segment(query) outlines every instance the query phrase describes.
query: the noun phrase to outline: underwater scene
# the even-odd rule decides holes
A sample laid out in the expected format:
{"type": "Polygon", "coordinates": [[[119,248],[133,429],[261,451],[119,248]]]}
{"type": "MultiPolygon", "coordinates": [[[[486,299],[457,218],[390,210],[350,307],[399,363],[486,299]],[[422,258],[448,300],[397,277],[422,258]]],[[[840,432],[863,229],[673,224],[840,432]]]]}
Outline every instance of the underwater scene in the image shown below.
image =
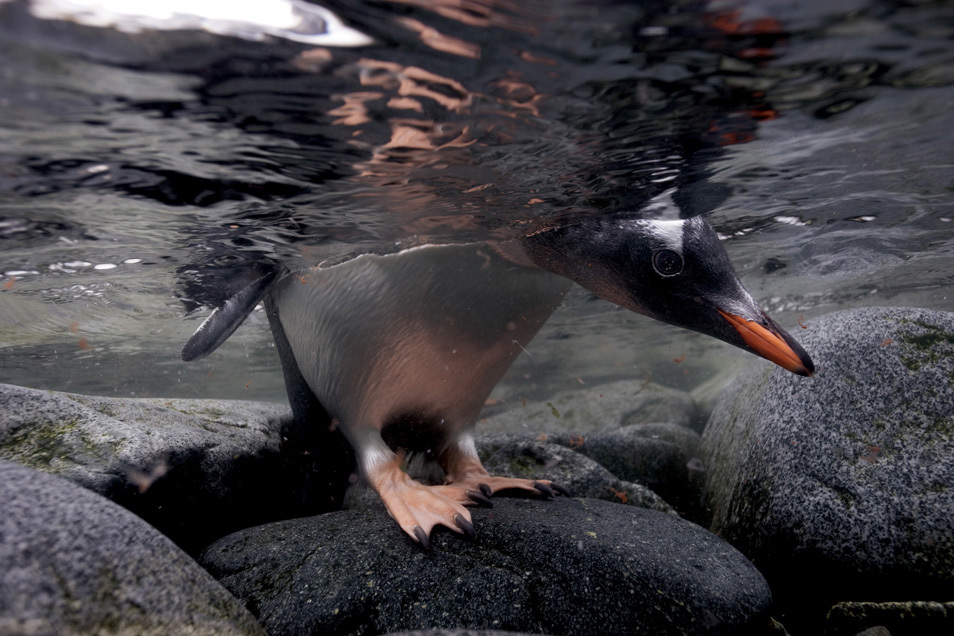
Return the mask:
{"type": "Polygon", "coordinates": [[[951,634],[954,626],[954,4],[946,0],[257,0],[0,0],[0,480],[0,634],[495,634],[951,634]]]}

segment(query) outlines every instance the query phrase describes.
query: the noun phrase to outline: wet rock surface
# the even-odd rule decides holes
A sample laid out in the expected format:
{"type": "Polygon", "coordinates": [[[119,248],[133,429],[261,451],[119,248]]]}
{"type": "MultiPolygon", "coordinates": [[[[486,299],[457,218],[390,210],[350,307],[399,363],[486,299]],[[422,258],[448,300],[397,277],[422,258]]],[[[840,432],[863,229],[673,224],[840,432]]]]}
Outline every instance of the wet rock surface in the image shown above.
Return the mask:
{"type": "Polygon", "coordinates": [[[254,612],[270,634],[334,633],[339,634],[382,633],[426,627],[484,629],[553,634],[607,633],[688,634],[738,634],[764,627],[772,597],[761,575],[732,547],[703,529],[672,515],[594,500],[556,498],[548,501],[495,498],[493,509],[474,509],[477,538],[471,542],[452,532],[435,532],[429,552],[404,537],[399,538],[393,523],[382,510],[350,511],[276,523],[235,533],[213,544],[202,556],[202,563],[254,612]]]}
{"type": "Polygon", "coordinates": [[[159,532],[128,511],[73,482],[0,460],[0,634],[137,634],[265,635],[249,612],[203,569],[159,532]]]}
{"type": "MultiPolygon", "coordinates": [[[[478,452],[492,474],[557,480],[585,499],[495,497],[493,509],[475,509],[476,542],[439,529],[428,553],[402,535],[372,491],[347,512],[308,516],[325,493],[320,483],[309,483],[307,435],[291,430],[287,408],[275,405],[197,400],[131,400],[93,397],[0,386],[0,457],[59,475],[124,505],[194,554],[218,539],[205,561],[275,633],[361,633],[419,629],[508,630],[524,633],[581,633],[608,626],[607,633],[744,633],[801,635],[868,631],[949,633],[954,507],[950,488],[954,481],[954,321],[951,313],[868,308],[813,319],[799,336],[819,366],[814,379],[797,378],[756,361],[726,386],[703,438],[682,423],[648,421],[598,396],[637,394],[644,381],[578,391],[589,403],[579,410],[554,401],[545,406],[550,418],[568,421],[584,412],[592,428],[529,432],[523,425],[477,434],[478,452]],[[751,559],[762,574],[722,540],[672,514],[709,521],[700,502],[703,478],[714,531],[751,559]],[[740,567],[748,583],[724,596],[724,583],[705,579],[740,567]],[[766,619],[771,600],[761,574],[773,585],[776,625],[766,619]],[[698,608],[725,607],[715,620],[698,608]],[[257,523],[306,516],[252,528],[257,523]]],[[[12,543],[75,532],[73,520],[55,517],[0,535],[0,552],[13,555],[12,543]]],[[[33,607],[21,603],[0,613],[26,633],[44,633],[33,607]]],[[[82,591],[90,582],[88,571],[68,571],[67,583],[82,591]]],[[[72,559],[74,553],[54,546],[51,557],[72,559]]],[[[35,519],[16,510],[9,516],[35,519]]]]}
{"type": "MultiPolygon", "coordinates": [[[[626,438],[662,440],[690,454],[699,439],[693,432],[663,425],[634,426],[585,435],[595,456],[636,481],[622,479],[579,451],[581,433],[554,433],[555,445],[531,435],[491,434],[480,444],[489,469],[498,474],[554,479],[581,495],[599,497],[622,506],[596,501],[575,504],[568,517],[560,508],[571,502],[495,498],[496,508],[474,512],[481,526],[491,525],[474,544],[440,530],[434,539],[447,560],[460,549],[468,550],[466,560],[452,559],[468,593],[461,596],[456,580],[433,572],[434,583],[414,588],[414,603],[392,591],[406,589],[414,574],[398,563],[405,560],[412,567],[436,558],[408,540],[388,517],[376,495],[366,493],[363,509],[311,518],[297,530],[316,553],[349,554],[356,564],[367,547],[354,549],[353,537],[363,546],[378,544],[379,556],[363,570],[391,583],[371,597],[377,605],[362,605],[354,612],[396,617],[387,628],[428,628],[444,625],[492,627],[571,633],[557,613],[564,593],[591,606],[583,616],[593,624],[630,625],[650,625],[654,634],[674,629],[696,633],[699,625],[749,626],[760,621],[770,602],[763,580],[734,550],[703,530],[679,519],[665,500],[638,481],[650,475],[646,446],[614,461],[611,447],[626,455],[626,438]],[[740,567],[751,576],[741,599],[722,598],[727,614],[713,622],[705,579],[693,580],[700,570],[717,574],[724,567],[740,567]],[[663,595],[663,579],[676,586],[649,616],[638,608],[648,601],[632,590],[645,586],[663,595]],[[625,516],[636,505],[667,511],[670,523],[625,516]],[[597,582],[610,561],[622,567],[616,575],[626,590],[597,582]],[[552,515],[544,525],[545,549],[527,528],[552,515]],[[614,528],[584,530],[595,505],[600,522],[614,528]],[[433,608],[446,606],[460,621],[436,620],[433,608]],[[560,571],[560,584],[551,587],[547,567],[560,571]],[[682,588],[694,580],[699,589],[684,598],[682,588]],[[528,618],[538,610],[553,614],[545,621],[528,618]],[[581,550],[591,564],[589,571],[577,564],[581,550]],[[486,559],[498,559],[505,565],[474,566],[486,559]],[[512,585],[516,585],[517,601],[507,604],[512,585]],[[635,543],[632,527],[647,535],[635,543]],[[323,534],[308,534],[312,522],[323,534]],[[507,547],[501,556],[496,537],[507,547]],[[669,533],[650,539],[662,527],[669,533]],[[697,544],[685,544],[687,531],[697,544]],[[626,524],[608,521],[622,515],[626,524]],[[642,553],[652,545],[655,557],[642,553]]],[[[197,400],[140,400],[105,398],[33,390],[5,385],[0,388],[4,416],[0,423],[0,456],[68,479],[94,492],[111,498],[153,524],[192,552],[234,529],[273,517],[301,517],[301,466],[288,459],[309,456],[309,449],[284,435],[289,426],[287,409],[275,405],[197,400]]],[[[349,619],[345,615],[322,624],[317,633],[348,633],[349,619]]],[[[282,617],[298,627],[308,618],[307,607],[282,617]]],[[[32,620],[22,607],[4,612],[10,620],[32,620]]],[[[274,544],[261,543],[265,552],[286,551],[290,538],[274,544]]],[[[88,585],[89,576],[77,571],[69,585],[88,585]]],[[[286,570],[264,573],[269,581],[291,576],[286,570]]],[[[52,521],[52,531],[69,533],[52,521]]],[[[266,532],[267,525],[247,532],[266,532]]]]}
{"type": "Polygon", "coordinates": [[[833,313],[811,321],[799,337],[818,365],[818,374],[806,380],[760,364],[743,373],[717,405],[703,438],[707,467],[707,494],[713,515],[712,530],[746,553],[767,576],[780,603],[799,607],[791,615],[805,614],[805,606],[817,603],[819,613],[836,601],[949,600],[954,593],[954,314],[916,309],[872,308],[833,313]]]}
{"type": "Polygon", "coordinates": [[[695,521],[700,516],[703,473],[699,434],[683,426],[667,423],[648,423],[631,425],[590,433],[480,433],[476,438],[479,456],[491,472],[517,477],[532,475],[560,482],[578,496],[630,503],[665,511],[675,507],[683,516],[695,521]],[[561,447],[570,451],[546,450],[539,445],[561,447]],[[659,497],[667,504],[662,508],[652,502],[659,497]],[[573,458],[582,456],[590,461],[573,458]]]}
{"type": "Polygon", "coordinates": [[[529,479],[547,479],[562,485],[575,496],[602,500],[654,509],[664,512],[673,512],[672,507],[660,496],[644,485],[630,481],[622,480],[595,461],[571,449],[555,444],[533,440],[512,442],[499,448],[483,461],[486,468],[492,475],[529,479]]]}
{"type": "Polygon", "coordinates": [[[0,458],[67,478],[134,511],[190,552],[229,532],[290,515],[297,507],[302,515],[319,511],[302,489],[304,470],[297,450],[282,449],[282,430],[289,425],[288,408],[282,405],[239,401],[107,398],[37,390],[0,384],[0,458]]]}

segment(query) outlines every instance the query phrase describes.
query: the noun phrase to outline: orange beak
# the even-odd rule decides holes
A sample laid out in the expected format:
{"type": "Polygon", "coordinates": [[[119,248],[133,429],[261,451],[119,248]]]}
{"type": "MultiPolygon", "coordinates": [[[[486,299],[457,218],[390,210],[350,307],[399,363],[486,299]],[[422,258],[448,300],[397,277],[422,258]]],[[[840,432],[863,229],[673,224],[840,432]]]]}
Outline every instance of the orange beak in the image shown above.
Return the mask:
{"type": "Polygon", "coordinates": [[[756,322],[717,309],[722,316],[736,329],[747,346],[760,356],[796,374],[809,377],[813,375],[814,367],[806,355],[804,359],[792,346],[783,335],[766,328],[756,322]]]}

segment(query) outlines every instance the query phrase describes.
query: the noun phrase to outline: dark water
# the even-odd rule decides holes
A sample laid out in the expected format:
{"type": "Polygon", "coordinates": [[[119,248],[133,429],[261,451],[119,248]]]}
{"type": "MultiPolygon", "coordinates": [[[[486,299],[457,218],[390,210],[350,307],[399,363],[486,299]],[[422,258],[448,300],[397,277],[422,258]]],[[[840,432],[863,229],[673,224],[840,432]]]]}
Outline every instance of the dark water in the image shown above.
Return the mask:
{"type": "MultiPolygon", "coordinates": [[[[179,360],[179,349],[213,304],[264,263],[335,263],[368,251],[385,253],[416,245],[518,236],[567,216],[637,211],[668,190],[686,214],[709,213],[749,291],[794,335],[815,316],[852,305],[909,305],[950,310],[954,254],[954,10],[950,2],[791,1],[731,2],[471,2],[329,2],[324,5],[372,43],[355,47],[329,46],[301,34],[218,20],[208,33],[196,18],[171,31],[112,15],[98,22],[52,19],[54,1],[0,2],[0,382],[96,394],[284,399],[280,370],[264,316],[259,310],[213,357],[187,366],[179,360]]],[[[646,378],[679,387],[693,387],[727,367],[750,361],[726,345],[639,318],[576,290],[514,367],[502,390],[529,396],[619,377],[646,378]]]]}

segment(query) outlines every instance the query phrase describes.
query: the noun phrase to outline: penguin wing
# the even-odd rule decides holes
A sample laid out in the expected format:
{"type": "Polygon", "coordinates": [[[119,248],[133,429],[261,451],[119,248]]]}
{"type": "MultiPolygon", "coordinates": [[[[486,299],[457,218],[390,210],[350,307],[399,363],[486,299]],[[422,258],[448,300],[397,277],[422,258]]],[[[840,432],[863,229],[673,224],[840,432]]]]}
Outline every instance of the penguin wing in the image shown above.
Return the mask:
{"type": "Polygon", "coordinates": [[[181,359],[188,362],[203,358],[210,354],[229,338],[244,321],[266,294],[278,276],[278,270],[273,270],[252,282],[226,301],[222,307],[216,308],[198,328],[182,349],[181,359]]]}

